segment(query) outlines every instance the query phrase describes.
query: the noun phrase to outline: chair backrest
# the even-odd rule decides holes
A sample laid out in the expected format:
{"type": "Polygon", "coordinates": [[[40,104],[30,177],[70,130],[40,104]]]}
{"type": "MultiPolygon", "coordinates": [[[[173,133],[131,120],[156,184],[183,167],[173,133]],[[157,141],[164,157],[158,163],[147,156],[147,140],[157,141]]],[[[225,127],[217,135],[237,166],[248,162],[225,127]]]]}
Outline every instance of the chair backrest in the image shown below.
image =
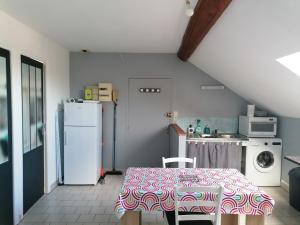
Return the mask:
{"type": "Polygon", "coordinates": [[[175,217],[176,225],[179,225],[180,220],[181,221],[191,221],[210,220],[215,225],[221,225],[221,211],[220,213],[223,192],[223,188],[222,186],[214,187],[207,187],[209,186],[201,187],[182,187],[178,186],[180,187],[175,187],[175,217]],[[218,195],[214,201],[206,200],[188,200],[190,201],[183,200],[179,197],[181,192],[181,195],[185,193],[206,193],[206,192],[218,195]],[[179,215],[179,211],[180,207],[188,207],[186,208],[195,207],[202,207],[200,206],[207,207],[214,207],[214,212],[209,214],[199,214],[183,215],[179,215]]]}
{"type": "Polygon", "coordinates": [[[163,168],[166,168],[166,164],[171,163],[177,162],[180,163],[180,162],[191,163],[193,164],[193,168],[196,168],[196,157],[192,158],[194,159],[181,157],[166,158],[164,157],[162,158],[163,168]]]}

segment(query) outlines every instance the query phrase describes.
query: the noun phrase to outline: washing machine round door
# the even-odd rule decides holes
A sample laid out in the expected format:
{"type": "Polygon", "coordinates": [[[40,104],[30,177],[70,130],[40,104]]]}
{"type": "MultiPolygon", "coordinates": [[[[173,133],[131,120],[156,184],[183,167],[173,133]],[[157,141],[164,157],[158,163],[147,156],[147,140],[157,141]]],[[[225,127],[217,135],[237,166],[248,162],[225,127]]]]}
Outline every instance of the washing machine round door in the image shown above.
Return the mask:
{"type": "Polygon", "coordinates": [[[254,165],[257,170],[262,173],[266,173],[269,172],[273,169],[275,160],[274,161],[274,156],[273,152],[266,150],[267,151],[262,151],[258,152],[258,153],[254,159],[254,165]]]}

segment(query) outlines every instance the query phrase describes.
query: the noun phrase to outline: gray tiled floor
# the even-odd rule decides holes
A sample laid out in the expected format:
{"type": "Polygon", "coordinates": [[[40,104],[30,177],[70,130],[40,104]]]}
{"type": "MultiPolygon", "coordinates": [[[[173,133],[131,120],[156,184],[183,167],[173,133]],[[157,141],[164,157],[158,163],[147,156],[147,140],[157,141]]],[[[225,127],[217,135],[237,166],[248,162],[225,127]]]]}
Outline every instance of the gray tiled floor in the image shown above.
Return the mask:
{"type": "MultiPolygon", "coordinates": [[[[34,205],[22,220],[21,225],[105,225],[116,225],[120,223],[114,214],[114,204],[120,189],[123,177],[119,176],[107,176],[106,181],[104,185],[90,186],[65,186],[57,187],[53,192],[48,195],[46,195],[34,205]]],[[[289,206],[288,201],[288,193],[280,188],[264,188],[268,193],[272,195],[276,202],[274,213],[270,216],[266,218],[266,225],[300,225],[300,213],[289,206]]],[[[162,225],[164,224],[161,212],[154,212],[150,213],[143,213],[142,219],[143,221],[143,225],[162,225]]],[[[244,220],[241,216],[241,224],[245,223],[244,220]]]]}

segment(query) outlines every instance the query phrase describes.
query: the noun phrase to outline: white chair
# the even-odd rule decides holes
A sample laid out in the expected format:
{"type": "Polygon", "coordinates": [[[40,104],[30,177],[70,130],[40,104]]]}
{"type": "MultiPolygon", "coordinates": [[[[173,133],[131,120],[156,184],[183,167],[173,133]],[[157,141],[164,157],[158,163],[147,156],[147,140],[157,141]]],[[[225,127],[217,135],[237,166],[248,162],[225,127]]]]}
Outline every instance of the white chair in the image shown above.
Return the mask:
{"type": "Polygon", "coordinates": [[[194,159],[189,158],[179,157],[167,158],[163,157],[162,160],[163,164],[163,168],[166,168],[166,164],[171,163],[177,162],[180,163],[180,162],[191,163],[193,164],[193,168],[196,168],[196,157],[192,158],[194,159]]]}
{"type": "MultiPolygon", "coordinates": [[[[210,222],[210,224],[217,225],[221,225],[221,211],[220,213],[223,191],[223,187],[219,186],[220,187],[175,187],[175,221],[176,225],[179,225],[179,221],[198,221],[207,222],[205,223],[210,222]],[[181,201],[179,195],[179,193],[185,193],[187,192],[191,193],[195,192],[200,193],[207,192],[217,194],[218,196],[215,201],[202,200],[188,201],[181,201]],[[179,212],[180,207],[194,207],[192,206],[199,207],[197,206],[211,207],[215,207],[215,209],[213,213],[209,214],[196,214],[180,215],[179,212]]],[[[184,222],[180,225],[184,225],[184,222]]],[[[201,225],[201,222],[199,222],[199,225],[201,225]]]]}
{"type": "MultiPolygon", "coordinates": [[[[196,157],[192,158],[194,159],[189,158],[179,157],[168,158],[162,157],[163,168],[166,168],[166,164],[171,163],[177,162],[178,163],[182,162],[187,163],[191,163],[193,164],[193,168],[196,168],[196,157]]],[[[165,224],[168,224],[167,219],[165,213],[166,212],[163,212],[163,216],[165,220],[165,224]]]]}

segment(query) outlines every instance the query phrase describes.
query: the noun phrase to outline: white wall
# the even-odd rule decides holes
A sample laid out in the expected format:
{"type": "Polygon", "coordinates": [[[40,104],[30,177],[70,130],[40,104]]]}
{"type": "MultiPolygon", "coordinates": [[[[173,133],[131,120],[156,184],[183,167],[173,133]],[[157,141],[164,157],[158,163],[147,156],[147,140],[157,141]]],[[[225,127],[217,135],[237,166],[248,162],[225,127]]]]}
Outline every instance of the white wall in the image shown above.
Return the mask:
{"type": "Polygon", "coordinates": [[[281,179],[284,186],[289,185],[289,176],[288,174],[291,169],[299,166],[296,164],[284,159],[285,156],[298,156],[300,153],[299,144],[300,146],[300,119],[296,118],[280,117],[279,123],[280,127],[279,132],[279,136],[283,141],[282,170],[281,179]]]}
{"type": "Polygon", "coordinates": [[[46,99],[46,112],[45,119],[47,124],[45,153],[46,163],[46,176],[45,185],[46,191],[49,191],[51,186],[56,182],[55,135],[55,113],[58,103],[69,96],[69,54],[68,50],[58,45],[52,41],[1,11],[0,12],[0,25],[1,29],[0,42],[1,47],[9,50],[11,54],[11,70],[12,92],[13,145],[13,160],[14,204],[14,215],[15,223],[19,222],[23,212],[23,190],[22,139],[22,111],[21,88],[21,70],[20,55],[22,54],[42,62],[45,64],[45,79],[46,85],[45,89],[46,99]]]}

